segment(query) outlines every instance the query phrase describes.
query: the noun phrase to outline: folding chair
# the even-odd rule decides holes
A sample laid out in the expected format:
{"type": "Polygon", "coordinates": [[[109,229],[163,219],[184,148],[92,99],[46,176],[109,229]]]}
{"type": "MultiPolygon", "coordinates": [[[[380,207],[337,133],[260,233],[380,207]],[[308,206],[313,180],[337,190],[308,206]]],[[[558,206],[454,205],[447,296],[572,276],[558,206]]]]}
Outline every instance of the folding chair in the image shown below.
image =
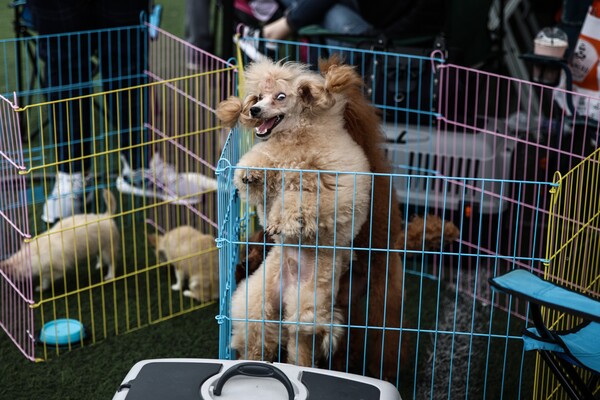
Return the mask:
{"type": "Polygon", "coordinates": [[[594,393],[600,394],[600,301],[561,287],[540,278],[530,272],[520,269],[515,269],[507,274],[489,279],[490,284],[497,290],[528,301],[530,313],[534,325],[523,332],[525,351],[537,350],[572,399],[594,399],[594,393]],[[541,305],[582,319],[581,323],[567,331],[555,331],[546,326],[541,313],[541,305]],[[586,383],[575,366],[590,372],[591,376],[586,383]]]}

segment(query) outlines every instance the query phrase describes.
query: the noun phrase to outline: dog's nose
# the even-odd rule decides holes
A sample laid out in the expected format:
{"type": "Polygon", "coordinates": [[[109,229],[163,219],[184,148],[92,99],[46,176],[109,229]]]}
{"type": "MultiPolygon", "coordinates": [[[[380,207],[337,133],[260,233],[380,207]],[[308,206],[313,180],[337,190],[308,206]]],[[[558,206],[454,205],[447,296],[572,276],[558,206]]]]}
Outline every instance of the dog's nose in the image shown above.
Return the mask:
{"type": "Polygon", "coordinates": [[[261,108],[257,106],[252,106],[250,110],[250,113],[252,117],[256,117],[260,114],[261,108]]]}

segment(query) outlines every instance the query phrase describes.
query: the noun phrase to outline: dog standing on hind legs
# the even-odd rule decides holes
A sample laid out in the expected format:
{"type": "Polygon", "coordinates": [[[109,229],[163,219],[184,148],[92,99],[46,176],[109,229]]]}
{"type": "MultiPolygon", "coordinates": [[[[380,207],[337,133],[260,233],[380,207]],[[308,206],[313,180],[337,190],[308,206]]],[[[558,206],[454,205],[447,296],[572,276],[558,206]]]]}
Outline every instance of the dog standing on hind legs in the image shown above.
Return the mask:
{"type": "Polygon", "coordinates": [[[232,127],[239,121],[246,127],[255,128],[255,137],[260,140],[240,159],[233,180],[242,199],[256,207],[260,222],[276,242],[257,271],[239,285],[232,297],[233,334],[231,346],[247,358],[274,360],[278,345],[287,345],[288,362],[309,365],[322,356],[328,357],[331,349],[335,350],[343,329],[338,326],[344,320],[334,305],[340,277],[349,263],[352,240],[366,219],[370,195],[370,179],[368,162],[363,152],[344,128],[343,112],[346,98],[329,90],[329,81],[302,64],[261,61],[250,65],[246,72],[246,99],[231,98],[218,105],[217,116],[226,125],[232,127]],[[279,320],[283,320],[284,335],[279,334],[279,320]],[[340,172],[300,172],[287,169],[340,172]],[[315,334],[319,348],[312,349],[315,334]],[[260,168],[286,168],[281,171],[260,168]]]}

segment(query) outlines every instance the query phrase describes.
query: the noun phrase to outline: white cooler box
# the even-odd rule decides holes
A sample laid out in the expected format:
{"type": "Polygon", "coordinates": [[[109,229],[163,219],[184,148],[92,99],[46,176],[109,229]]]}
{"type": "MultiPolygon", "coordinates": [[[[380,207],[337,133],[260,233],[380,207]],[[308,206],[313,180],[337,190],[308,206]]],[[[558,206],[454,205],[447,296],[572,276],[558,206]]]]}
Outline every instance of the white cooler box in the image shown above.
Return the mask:
{"type": "Polygon", "coordinates": [[[140,361],[133,366],[117,390],[113,400],[202,400],[258,399],[263,400],[279,399],[300,400],[307,399],[320,400],[351,399],[372,400],[402,400],[395,386],[387,382],[358,375],[280,363],[276,363],[206,359],[156,359],[140,361]]]}

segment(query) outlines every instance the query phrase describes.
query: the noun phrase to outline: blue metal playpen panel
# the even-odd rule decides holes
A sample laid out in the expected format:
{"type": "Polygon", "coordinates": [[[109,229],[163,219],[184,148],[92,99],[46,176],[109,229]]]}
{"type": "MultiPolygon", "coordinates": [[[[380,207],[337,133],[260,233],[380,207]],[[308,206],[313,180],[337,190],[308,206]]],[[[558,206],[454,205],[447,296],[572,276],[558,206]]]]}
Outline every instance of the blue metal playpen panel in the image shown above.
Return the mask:
{"type": "MultiPolygon", "coordinates": [[[[590,151],[589,143],[598,139],[598,132],[583,126],[588,141],[583,144],[574,139],[579,127],[568,111],[556,106],[556,89],[450,64],[435,56],[421,56],[277,40],[277,48],[252,38],[238,38],[241,43],[276,59],[306,62],[317,68],[318,59],[340,52],[366,80],[365,93],[382,114],[382,131],[388,140],[382,145],[394,172],[386,176],[398,197],[403,221],[401,250],[371,246],[371,254],[399,252],[403,264],[400,292],[386,292],[386,301],[403,302],[399,326],[368,323],[375,308],[364,295],[343,309],[345,323],[330,325],[344,328],[347,344],[326,357],[313,359],[314,365],[389,379],[396,384],[404,398],[529,398],[532,392],[534,359],[524,353],[520,331],[527,326],[525,305],[494,296],[487,279],[517,267],[543,272],[545,237],[549,198],[554,170],[569,170],[590,151]],[[454,226],[457,231],[447,230],[449,242],[434,236],[436,219],[454,226]],[[378,334],[388,335],[399,341],[393,345],[378,339],[378,334]],[[415,103],[406,98],[407,93],[420,99],[415,103]],[[374,78],[376,73],[384,73],[383,79],[374,78]],[[380,365],[373,367],[373,354],[380,365]]],[[[254,211],[242,204],[232,180],[239,158],[248,150],[251,133],[237,128],[232,130],[218,165],[221,267],[220,358],[240,357],[232,346],[232,329],[262,323],[264,359],[271,355],[264,342],[275,329],[281,343],[273,358],[286,361],[284,327],[302,322],[284,321],[282,317],[264,320],[232,316],[232,295],[236,290],[236,271],[247,269],[251,250],[265,256],[275,245],[253,235],[259,229],[254,211]]],[[[376,266],[371,266],[365,279],[375,283],[376,266]]],[[[312,343],[313,354],[322,352],[316,341],[312,343]]],[[[243,55],[241,62],[245,65],[253,60],[243,55]]],[[[381,268],[389,271],[390,264],[384,262],[381,268]]],[[[245,52],[256,58],[256,51],[245,52]]]]}

